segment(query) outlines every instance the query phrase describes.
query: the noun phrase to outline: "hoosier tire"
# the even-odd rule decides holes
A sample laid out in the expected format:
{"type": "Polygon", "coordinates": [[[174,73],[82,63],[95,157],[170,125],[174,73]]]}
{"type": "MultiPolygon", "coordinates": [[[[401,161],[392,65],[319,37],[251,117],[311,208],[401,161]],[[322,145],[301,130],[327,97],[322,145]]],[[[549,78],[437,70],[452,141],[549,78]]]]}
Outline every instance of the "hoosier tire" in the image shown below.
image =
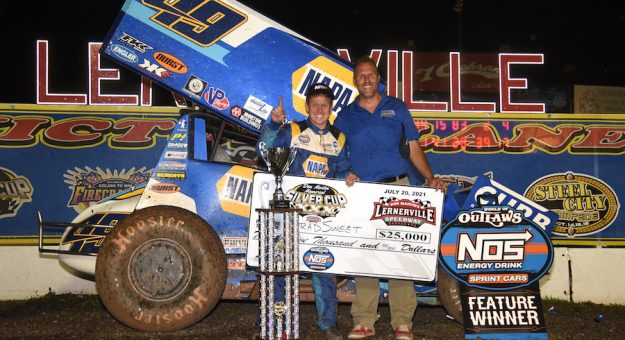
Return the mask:
{"type": "Polygon", "coordinates": [[[454,318],[454,320],[463,325],[464,321],[463,319],[460,288],[459,282],[444,269],[439,266],[437,278],[437,286],[439,299],[449,315],[454,318]]]}
{"type": "Polygon", "coordinates": [[[180,208],[168,206],[155,206],[136,211],[122,220],[120,224],[114,227],[102,244],[96,260],[96,286],[99,296],[109,312],[119,321],[135,329],[153,332],[165,332],[179,330],[195,324],[206,316],[216,305],[224,291],[227,274],[227,268],[223,246],[218,236],[205,221],[189,211],[180,208]]]}

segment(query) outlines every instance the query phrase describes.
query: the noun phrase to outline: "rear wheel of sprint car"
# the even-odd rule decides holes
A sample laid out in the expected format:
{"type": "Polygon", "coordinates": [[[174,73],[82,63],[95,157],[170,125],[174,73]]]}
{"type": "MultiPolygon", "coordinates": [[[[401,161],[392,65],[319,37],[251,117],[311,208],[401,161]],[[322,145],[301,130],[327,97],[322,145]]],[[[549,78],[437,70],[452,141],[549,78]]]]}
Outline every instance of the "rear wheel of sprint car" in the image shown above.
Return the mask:
{"type": "Polygon", "coordinates": [[[216,305],[223,293],[227,275],[227,268],[223,246],[218,236],[206,222],[195,214],[180,208],[168,206],[155,206],[136,211],[121,221],[104,240],[97,257],[96,266],[96,286],[100,297],[107,309],[116,319],[133,328],[153,332],[164,332],[182,329],[196,323],[205,317],[216,305]]]}
{"type": "Polygon", "coordinates": [[[449,315],[462,325],[463,321],[462,307],[461,300],[460,285],[459,281],[452,276],[444,269],[439,266],[437,278],[437,286],[439,299],[449,315]]]}

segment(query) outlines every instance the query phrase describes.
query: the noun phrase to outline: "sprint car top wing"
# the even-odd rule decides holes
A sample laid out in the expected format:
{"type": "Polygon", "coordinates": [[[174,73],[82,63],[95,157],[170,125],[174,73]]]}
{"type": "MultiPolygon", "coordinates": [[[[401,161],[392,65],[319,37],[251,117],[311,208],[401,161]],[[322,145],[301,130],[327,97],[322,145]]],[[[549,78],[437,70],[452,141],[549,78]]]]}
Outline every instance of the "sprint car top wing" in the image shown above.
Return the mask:
{"type": "Polygon", "coordinates": [[[232,0],[183,0],[170,2],[159,0],[127,0],[102,46],[100,52],[117,62],[197,104],[218,114],[253,133],[258,133],[281,95],[289,120],[305,118],[305,91],[309,84],[324,82],[333,89],[336,97],[333,107],[334,114],[355,99],[357,92],[352,82],[352,65],[329,50],[303,37],[242,4],[232,0]]]}

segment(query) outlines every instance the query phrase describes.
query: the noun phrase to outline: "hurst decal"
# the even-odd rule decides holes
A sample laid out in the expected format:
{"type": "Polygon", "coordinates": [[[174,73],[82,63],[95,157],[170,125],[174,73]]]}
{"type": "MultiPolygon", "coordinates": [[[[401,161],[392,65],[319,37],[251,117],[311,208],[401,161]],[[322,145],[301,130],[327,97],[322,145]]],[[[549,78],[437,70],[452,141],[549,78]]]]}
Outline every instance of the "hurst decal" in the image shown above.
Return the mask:
{"type": "Polygon", "coordinates": [[[252,191],[252,181],[254,170],[240,166],[234,166],[217,181],[216,186],[219,195],[221,208],[226,212],[244,217],[249,217],[252,191]]]}
{"type": "Polygon", "coordinates": [[[15,173],[8,169],[0,166],[0,219],[8,217],[12,217],[16,215],[24,202],[31,202],[34,189],[33,188],[29,180],[25,177],[16,175],[15,173]]]}
{"type": "Polygon", "coordinates": [[[618,215],[620,203],[615,191],[607,184],[601,180],[592,176],[570,172],[553,174],[540,178],[529,186],[524,194],[524,196],[544,206],[557,214],[558,218],[553,230],[554,234],[571,237],[592,235],[609,227],[618,215]]]}
{"type": "Polygon", "coordinates": [[[121,171],[108,169],[104,170],[99,167],[95,169],[86,166],[84,169],[76,168],[69,170],[62,176],[65,178],[64,182],[69,185],[71,192],[71,196],[67,204],[68,207],[73,208],[78,212],[82,211],[101,200],[129,188],[145,182],[151,177],[152,170],[147,170],[145,166],[139,169],[132,168],[128,170],[124,169],[120,170],[121,171]]]}

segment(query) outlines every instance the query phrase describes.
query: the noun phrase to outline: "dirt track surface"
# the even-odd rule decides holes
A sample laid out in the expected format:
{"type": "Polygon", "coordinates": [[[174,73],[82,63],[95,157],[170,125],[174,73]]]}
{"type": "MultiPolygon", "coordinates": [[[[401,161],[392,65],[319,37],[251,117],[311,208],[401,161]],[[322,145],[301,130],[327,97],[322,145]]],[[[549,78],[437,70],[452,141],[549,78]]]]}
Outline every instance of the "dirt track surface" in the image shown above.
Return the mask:
{"type": "MultiPolygon", "coordinates": [[[[145,333],[127,327],[113,318],[95,295],[67,295],[49,295],[38,299],[0,302],[0,338],[23,339],[199,339],[249,339],[255,329],[254,324],[258,309],[257,303],[241,302],[221,302],[209,316],[197,324],[184,330],[170,333],[145,333]]],[[[548,334],[550,339],[623,339],[622,328],[625,323],[625,306],[617,305],[599,305],[587,303],[575,304],[561,301],[543,300],[548,334]],[[602,313],[604,317],[597,322],[597,315],[602,313]],[[553,307],[551,314],[548,310],[553,307]]],[[[454,321],[447,318],[444,308],[433,306],[419,306],[414,319],[414,331],[415,339],[464,339],[463,328],[454,321]]],[[[323,339],[314,323],[316,317],[313,304],[303,303],[300,316],[301,339],[323,339]]],[[[376,325],[377,339],[393,339],[388,306],[382,305],[380,309],[381,318],[376,325]]],[[[352,326],[348,303],[339,305],[338,328],[344,335],[352,326]]]]}

